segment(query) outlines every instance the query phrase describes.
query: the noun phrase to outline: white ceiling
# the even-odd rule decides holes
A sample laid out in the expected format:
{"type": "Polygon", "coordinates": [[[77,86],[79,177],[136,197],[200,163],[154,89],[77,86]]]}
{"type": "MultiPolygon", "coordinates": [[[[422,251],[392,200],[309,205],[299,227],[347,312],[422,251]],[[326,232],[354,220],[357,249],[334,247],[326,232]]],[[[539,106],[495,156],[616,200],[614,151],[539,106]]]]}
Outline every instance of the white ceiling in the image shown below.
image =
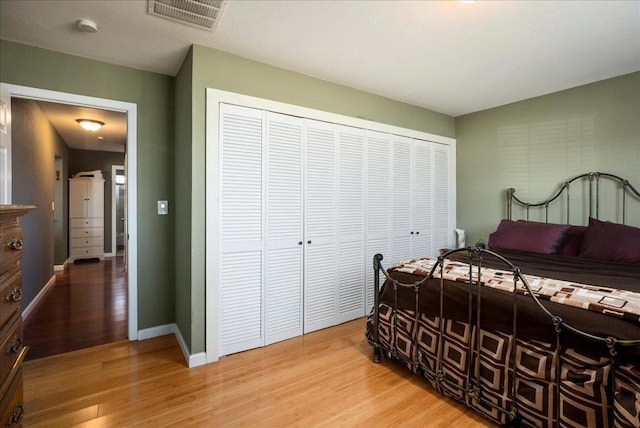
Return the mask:
{"type": "Polygon", "coordinates": [[[309,0],[269,1],[229,0],[216,31],[202,30],[147,14],[147,0],[125,1],[56,1],[0,0],[0,38],[141,69],[175,75],[192,43],[207,46],[273,65],[454,116],[481,110],[640,70],[640,1],[478,1],[472,4],[455,1],[328,1],[309,0]],[[79,18],[89,18],[97,23],[100,32],[93,34],[80,32],[74,25],[79,18]]]}

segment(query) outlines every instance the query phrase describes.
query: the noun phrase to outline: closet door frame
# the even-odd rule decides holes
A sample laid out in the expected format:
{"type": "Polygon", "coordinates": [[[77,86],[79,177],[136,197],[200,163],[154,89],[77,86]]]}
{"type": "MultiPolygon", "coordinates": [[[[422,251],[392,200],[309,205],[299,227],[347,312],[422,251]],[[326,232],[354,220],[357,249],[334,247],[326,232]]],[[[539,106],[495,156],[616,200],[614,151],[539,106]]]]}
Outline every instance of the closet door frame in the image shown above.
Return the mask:
{"type": "MultiPolygon", "coordinates": [[[[237,105],[333,123],[368,130],[404,136],[449,145],[450,149],[449,163],[451,196],[449,200],[450,224],[456,225],[455,217],[456,209],[455,203],[456,173],[455,163],[456,153],[456,139],[358,118],[260,98],[211,88],[206,89],[206,115],[205,119],[206,161],[205,171],[206,195],[206,203],[205,270],[205,318],[204,323],[206,363],[218,361],[220,356],[219,341],[219,318],[217,314],[220,303],[218,278],[220,277],[220,219],[218,206],[220,165],[219,152],[219,107],[221,103],[237,105]]],[[[453,246],[454,237],[452,228],[450,240],[453,246]]],[[[371,265],[370,260],[366,263],[371,265]]]]}

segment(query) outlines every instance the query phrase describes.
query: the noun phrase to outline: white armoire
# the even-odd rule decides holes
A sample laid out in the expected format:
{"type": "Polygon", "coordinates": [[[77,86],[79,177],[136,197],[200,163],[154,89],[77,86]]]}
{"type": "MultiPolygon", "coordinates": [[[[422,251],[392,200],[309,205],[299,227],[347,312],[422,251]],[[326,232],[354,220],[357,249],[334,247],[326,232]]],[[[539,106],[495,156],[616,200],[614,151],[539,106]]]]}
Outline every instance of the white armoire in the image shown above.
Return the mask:
{"type": "Polygon", "coordinates": [[[217,187],[211,191],[216,202],[216,224],[207,226],[213,235],[211,255],[213,278],[217,285],[218,308],[207,308],[207,316],[215,313],[218,338],[218,355],[224,355],[265,345],[365,316],[373,304],[372,256],[382,252],[387,267],[395,260],[421,256],[436,256],[439,249],[452,245],[454,224],[450,201],[452,190],[452,153],[449,145],[342,124],[236,105],[220,103],[219,108],[216,177],[217,187]]]}
{"type": "Polygon", "coordinates": [[[69,184],[69,261],[72,262],[78,259],[84,259],[95,258],[104,259],[104,179],[92,178],[70,178],[69,184]]]}

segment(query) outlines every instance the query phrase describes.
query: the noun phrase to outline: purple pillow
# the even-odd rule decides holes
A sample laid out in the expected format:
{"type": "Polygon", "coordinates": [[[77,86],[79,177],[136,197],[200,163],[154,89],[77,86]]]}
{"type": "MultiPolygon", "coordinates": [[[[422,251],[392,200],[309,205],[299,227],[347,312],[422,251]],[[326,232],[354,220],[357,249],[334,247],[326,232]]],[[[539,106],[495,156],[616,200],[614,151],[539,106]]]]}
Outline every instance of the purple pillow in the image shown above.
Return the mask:
{"type": "Polygon", "coordinates": [[[497,229],[489,238],[489,246],[493,249],[503,249],[516,250],[547,254],[556,254],[564,241],[570,226],[566,225],[525,221],[520,221],[502,220],[497,229]]]}
{"type": "Polygon", "coordinates": [[[559,253],[564,256],[573,257],[578,257],[580,250],[582,241],[587,228],[586,226],[571,226],[567,233],[566,240],[562,246],[559,253]]]}
{"type": "Polygon", "coordinates": [[[589,218],[589,224],[581,245],[579,255],[580,257],[612,262],[640,264],[640,229],[631,226],[598,220],[593,218],[589,218]]]}

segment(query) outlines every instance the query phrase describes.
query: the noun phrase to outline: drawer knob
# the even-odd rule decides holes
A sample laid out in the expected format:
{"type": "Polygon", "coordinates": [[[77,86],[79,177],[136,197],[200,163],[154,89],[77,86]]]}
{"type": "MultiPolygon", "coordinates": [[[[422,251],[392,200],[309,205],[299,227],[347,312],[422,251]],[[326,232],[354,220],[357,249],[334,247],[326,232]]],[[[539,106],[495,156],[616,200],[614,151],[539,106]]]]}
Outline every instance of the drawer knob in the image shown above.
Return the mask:
{"type": "Polygon", "coordinates": [[[14,424],[20,424],[24,416],[24,406],[22,402],[18,402],[14,407],[12,412],[7,421],[7,426],[10,426],[14,424]]]}
{"type": "Polygon", "coordinates": [[[20,336],[15,336],[12,341],[10,345],[6,350],[7,354],[16,354],[23,346],[23,340],[20,336]]]}
{"type": "Polygon", "coordinates": [[[23,249],[23,241],[20,239],[15,237],[10,239],[7,245],[8,245],[9,249],[15,251],[19,251],[23,249]]]}
{"type": "Polygon", "coordinates": [[[22,297],[22,289],[19,287],[15,287],[10,290],[10,291],[6,296],[6,301],[9,302],[17,302],[21,301],[22,297]]]}

